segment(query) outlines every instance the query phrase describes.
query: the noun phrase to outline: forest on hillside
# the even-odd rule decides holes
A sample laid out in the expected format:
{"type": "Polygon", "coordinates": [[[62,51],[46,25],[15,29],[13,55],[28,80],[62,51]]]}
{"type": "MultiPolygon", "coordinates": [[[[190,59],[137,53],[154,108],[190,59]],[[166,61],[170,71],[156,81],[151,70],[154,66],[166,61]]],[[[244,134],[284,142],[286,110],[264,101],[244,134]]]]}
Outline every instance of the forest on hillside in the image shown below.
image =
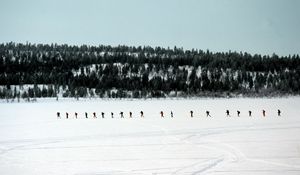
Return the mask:
{"type": "Polygon", "coordinates": [[[271,55],[265,55],[231,52],[212,52],[195,49],[187,50],[180,48],[168,48],[144,46],[137,47],[120,45],[115,47],[102,45],[96,46],[81,45],[81,46],[49,44],[34,44],[28,43],[24,44],[11,42],[0,44],[0,99],[25,99],[45,97],[69,97],[132,98],[173,97],[195,97],[208,96],[212,97],[245,96],[277,96],[290,94],[294,95],[300,93],[300,59],[298,55],[279,56],[275,54],[271,55]]]}

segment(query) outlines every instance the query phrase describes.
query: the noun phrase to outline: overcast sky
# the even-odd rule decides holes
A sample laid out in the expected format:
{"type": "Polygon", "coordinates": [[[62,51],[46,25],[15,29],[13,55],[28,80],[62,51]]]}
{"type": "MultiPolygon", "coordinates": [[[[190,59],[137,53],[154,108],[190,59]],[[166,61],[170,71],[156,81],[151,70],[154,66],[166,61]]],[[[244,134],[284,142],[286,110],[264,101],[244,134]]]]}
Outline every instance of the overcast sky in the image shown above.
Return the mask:
{"type": "Polygon", "coordinates": [[[16,42],[49,43],[85,44],[94,45],[104,44],[115,45],[123,44],[135,46],[144,45],[169,47],[173,48],[175,45],[187,49],[195,48],[204,50],[208,49],[212,51],[240,51],[252,53],[267,54],[276,53],[280,55],[300,54],[300,0],[294,0],[76,0],[0,0],[0,43],[12,41],[16,42]]]}

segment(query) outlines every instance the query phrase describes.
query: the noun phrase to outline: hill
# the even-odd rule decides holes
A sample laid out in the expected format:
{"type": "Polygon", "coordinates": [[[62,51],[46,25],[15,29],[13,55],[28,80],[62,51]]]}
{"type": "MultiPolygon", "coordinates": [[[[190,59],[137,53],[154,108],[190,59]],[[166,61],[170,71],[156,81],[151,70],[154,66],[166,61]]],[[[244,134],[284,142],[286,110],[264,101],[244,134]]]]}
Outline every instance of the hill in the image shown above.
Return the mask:
{"type": "Polygon", "coordinates": [[[35,44],[8,43],[0,45],[0,98],[5,99],[51,97],[77,97],[127,98],[168,97],[207,96],[220,97],[241,95],[246,96],[262,96],[294,94],[300,94],[300,60],[299,55],[285,56],[278,57],[275,53],[271,56],[265,55],[232,52],[218,53],[193,49],[189,51],[174,47],[173,49],[147,46],[142,47],[126,46],[89,46],[85,45],[79,46],[49,44],[35,44]]]}

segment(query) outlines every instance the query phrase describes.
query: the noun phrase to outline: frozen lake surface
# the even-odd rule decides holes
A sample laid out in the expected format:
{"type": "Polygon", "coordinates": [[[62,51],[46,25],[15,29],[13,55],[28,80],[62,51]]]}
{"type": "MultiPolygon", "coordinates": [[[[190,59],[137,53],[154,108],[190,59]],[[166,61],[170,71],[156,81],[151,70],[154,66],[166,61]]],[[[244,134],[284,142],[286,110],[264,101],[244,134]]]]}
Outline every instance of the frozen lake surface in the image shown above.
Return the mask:
{"type": "Polygon", "coordinates": [[[300,175],[300,97],[290,97],[288,98],[257,98],[211,99],[149,100],[91,100],[77,101],[67,100],[63,101],[43,100],[33,103],[0,103],[0,174],[7,175],[58,174],[67,175],[104,175],[177,174],[184,175],[188,174],[247,175],[259,174],[300,175]],[[231,117],[225,117],[227,108],[231,113],[231,117]],[[160,118],[160,111],[164,111],[165,118],[160,118]],[[96,112],[98,118],[92,118],[92,112],[96,112]],[[61,112],[61,119],[57,119],[56,113],[61,112]],[[144,112],[145,118],[140,118],[140,111],[144,112]],[[205,117],[207,109],[212,117],[205,117]],[[266,117],[262,117],[262,110],[266,110],[266,117]],[[69,119],[65,119],[65,112],[69,112],[69,119]],[[282,111],[281,116],[277,116],[278,108],[282,111]],[[248,110],[252,110],[252,117],[248,116],[248,110]],[[124,118],[120,118],[120,111],[124,112],[124,118]],[[133,112],[133,118],[129,118],[129,111],[133,112]],[[105,119],[101,118],[101,112],[105,112],[105,119]],[[241,111],[241,116],[237,117],[237,110],[241,111]],[[78,112],[78,120],[74,116],[74,112],[78,112]],[[84,112],[88,112],[89,118],[85,118],[84,112]],[[175,117],[169,117],[172,110],[175,117]],[[189,117],[192,109],[194,117],[189,117]],[[109,115],[114,111],[114,119],[109,115]]]}

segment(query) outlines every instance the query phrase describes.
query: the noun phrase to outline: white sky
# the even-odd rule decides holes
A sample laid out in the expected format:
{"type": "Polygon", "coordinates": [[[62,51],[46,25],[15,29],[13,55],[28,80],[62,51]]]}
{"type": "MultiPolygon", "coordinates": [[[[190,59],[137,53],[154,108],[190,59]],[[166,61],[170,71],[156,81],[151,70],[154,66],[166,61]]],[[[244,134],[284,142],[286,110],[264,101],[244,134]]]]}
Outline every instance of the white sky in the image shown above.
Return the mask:
{"type": "Polygon", "coordinates": [[[300,1],[296,0],[18,0],[0,0],[0,43],[12,41],[17,42],[48,43],[86,44],[93,45],[105,44],[114,45],[124,44],[136,46],[143,45],[170,47],[182,47],[186,49],[196,48],[204,50],[208,49],[212,51],[240,51],[252,53],[267,54],[275,53],[281,55],[300,54],[300,1]]]}

